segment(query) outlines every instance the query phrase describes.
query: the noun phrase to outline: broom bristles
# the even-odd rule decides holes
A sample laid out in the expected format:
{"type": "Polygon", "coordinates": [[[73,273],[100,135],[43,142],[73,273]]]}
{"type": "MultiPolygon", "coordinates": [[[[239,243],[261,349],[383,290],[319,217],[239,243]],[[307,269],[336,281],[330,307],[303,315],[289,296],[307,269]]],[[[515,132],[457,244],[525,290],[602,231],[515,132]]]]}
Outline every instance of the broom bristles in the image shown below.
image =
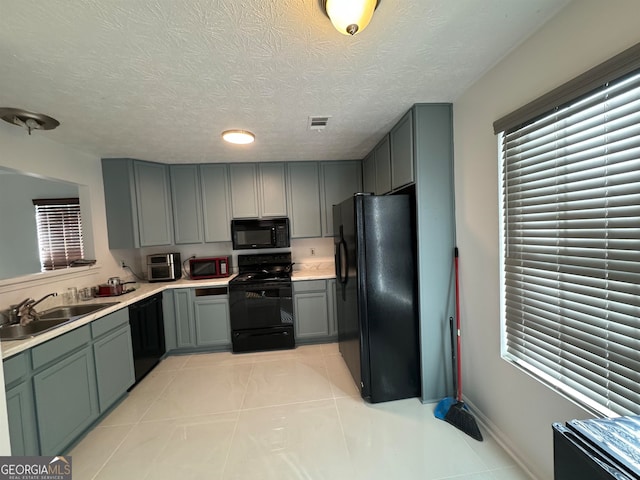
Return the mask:
{"type": "Polygon", "coordinates": [[[479,441],[483,441],[483,438],[475,419],[472,414],[467,411],[463,402],[459,402],[451,406],[445,417],[445,421],[446,421],[471,437],[479,441]]]}

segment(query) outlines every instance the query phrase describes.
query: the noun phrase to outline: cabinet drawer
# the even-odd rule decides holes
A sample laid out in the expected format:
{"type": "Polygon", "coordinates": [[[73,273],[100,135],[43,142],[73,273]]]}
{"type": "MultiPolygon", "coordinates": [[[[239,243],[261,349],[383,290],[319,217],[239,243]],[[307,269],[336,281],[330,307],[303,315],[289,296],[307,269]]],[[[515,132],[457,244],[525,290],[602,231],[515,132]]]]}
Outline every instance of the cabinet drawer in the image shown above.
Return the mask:
{"type": "Polygon", "coordinates": [[[77,349],[88,344],[91,339],[89,324],[84,326],[49,341],[41,345],[35,347],[31,350],[32,356],[33,368],[36,369],[77,349]]]}
{"type": "Polygon", "coordinates": [[[29,368],[28,365],[28,359],[29,351],[21,353],[9,358],[3,362],[4,375],[5,385],[8,387],[14,383],[22,380],[27,376],[29,368]]]}
{"type": "Polygon", "coordinates": [[[296,293],[300,292],[321,291],[326,291],[326,280],[311,280],[309,281],[297,281],[293,282],[293,288],[296,293]]]}
{"type": "Polygon", "coordinates": [[[90,323],[93,338],[96,338],[116,328],[129,322],[128,308],[124,308],[90,323]]]}

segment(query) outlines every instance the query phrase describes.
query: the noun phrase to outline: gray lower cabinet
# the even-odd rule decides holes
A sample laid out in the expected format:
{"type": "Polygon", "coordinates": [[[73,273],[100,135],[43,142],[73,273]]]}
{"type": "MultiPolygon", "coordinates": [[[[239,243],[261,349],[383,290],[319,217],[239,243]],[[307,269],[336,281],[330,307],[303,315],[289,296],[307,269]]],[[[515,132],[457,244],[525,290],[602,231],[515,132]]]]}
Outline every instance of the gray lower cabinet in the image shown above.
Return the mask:
{"type": "Polygon", "coordinates": [[[414,152],[413,109],[410,109],[394,127],[390,133],[391,176],[391,186],[394,190],[411,183],[415,183],[414,162],[414,152]]]}
{"type": "Polygon", "coordinates": [[[290,218],[291,238],[322,237],[320,206],[319,167],[317,162],[296,162],[287,164],[287,191],[288,209],[290,218]]]}
{"type": "Polygon", "coordinates": [[[215,296],[211,297],[205,296],[196,296],[194,303],[194,309],[196,340],[196,346],[218,346],[225,347],[231,345],[231,339],[229,317],[229,313],[228,296],[215,296]]]}
{"type": "Polygon", "coordinates": [[[3,365],[6,394],[6,399],[9,431],[12,455],[40,455],[38,434],[30,367],[30,353],[26,351],[4,360],[3,365]]]}
{"type": "Polygon", "coordinates": [[[334,319],[333,310],[327,290],[327,282],[324,280],[311,280],[307,281],[299,281],[293,282],[294,298],[294,324],[296,343],[311,343],[323,341],[327,341],[332,334],[331,330],[333,326],[334,319]]]}
{"type": "Polygon", "coordinates": [[[206,288],[180,289],[174,290],[174,302],[176,325],[177,348],[184,349],[205,347],[226,348],[231,345],[228,296],[227,286],[206,288]]]}
{"type": "Polygon", "coordinates": [[[15,456],[26,456],[39,455],[39,448],[37,427],[31,378],[6,391],[6,398],[8,421],[11,449],[11,454],[15,456]]]}
{"type": "Polygon", "coordinates": [[[91,347],[87,346],[38,373],[33,378],[41,455],[57,455],[63,452],[99,415],[94,359],[91,347]]]}
{"type": "Polygon", "coordinates": [[[129,159],[102,159],[102,167],[109,245],[111,249],[137,248],[149,246],[169,245],[173,243],[172,211],[170,194],[168,168],[166,165],[129,159]]]}
{"type": "Polygon", "coordinates": [[[96,340],[93,346],[94,352],[100,412],[106,411],[134,384],[135,380],[131,334],[129,325],[126,324],[103,336],[96,340]]]}
{"type": "Polygon", "coordinates": [[[133,359],[127,309],[124,308],[7,359],[3,363],[5,378],[10,437],[13,455],[57,455],[63,453],[105,412],[121,397],[134,382],[133,359]]]}
{"type": "Polygon", "coordinates": [[[177,348],[184,348],[195,347],[195,325],[193,315],[193,303],[192,290],[187,288],[173,290],[176,326],[176,342],[177,348]]]}
{"type": "Polygon", "coordinates": [[[327,290],[329,309],[329,336],[337,338],[338,334],[337,315],[337,307],[336,296],[337,292],[336,287],[337,283],[335,279],[327,280],[327,290]]]}
{"type": "Polygon", "coordinates": [[[356,193],[362,191],[362,170],[360,161],[343,161],[338,162],[324,162],[321,164],[322,172],[321,180],[322,184],[321,192],[322,198],[321,207],[323,236],[333,236],[333,211],[332,206],[341,202],[356,193]]]}

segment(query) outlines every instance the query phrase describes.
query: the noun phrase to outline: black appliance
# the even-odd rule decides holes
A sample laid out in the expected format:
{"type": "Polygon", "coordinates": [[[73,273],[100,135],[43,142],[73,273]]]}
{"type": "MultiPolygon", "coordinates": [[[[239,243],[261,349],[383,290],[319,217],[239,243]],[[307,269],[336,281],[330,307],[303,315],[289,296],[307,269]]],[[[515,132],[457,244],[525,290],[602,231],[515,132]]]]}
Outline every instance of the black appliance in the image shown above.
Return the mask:
{"type": "Polygon", "coordinates": [[[293,307],[291,277],[291,253],[270,254],[238,255],[239,274],[229,282],[230,320],[233,352],[243,352],[263,350],[294,348],[293,307]]]}
{"type": "Polygon", "coordinates": [[[421,391],[418,328],[417,288],[415,259],[410,199],[408,195],[378,196],[367,194],[358,194],[333,207],[335,256],[337,281],[336,288],[339,349],[363,398],[372,403],[419,396],[421,391]]]}
{"type": "Polygon", "coordinates": [[[628,480],[640,480],[640,417],[634,417],[620,417],[607,419],[573,420],[568,422],[564,425],[557,423],[553,424],[554,460],[554,480],[598,480],[605,479],[628,480]]]}
{"type": "Polygon", "coordinates": [[[156,366],[166,351],[164,329],[162,299],[163,294],[159,293],[129,306],[129,321],[131,332],[134,362],[135,380],[136,384],[156,366]]]}
{"type": "Polygon", "coordinates": [[[247,249],[277,248],[285,248],[290,246],[290,238],[289,219],[285,217],[280,218],[260,219],[233,219],[231,225],[232,241],[234,250],[247,249]]]}

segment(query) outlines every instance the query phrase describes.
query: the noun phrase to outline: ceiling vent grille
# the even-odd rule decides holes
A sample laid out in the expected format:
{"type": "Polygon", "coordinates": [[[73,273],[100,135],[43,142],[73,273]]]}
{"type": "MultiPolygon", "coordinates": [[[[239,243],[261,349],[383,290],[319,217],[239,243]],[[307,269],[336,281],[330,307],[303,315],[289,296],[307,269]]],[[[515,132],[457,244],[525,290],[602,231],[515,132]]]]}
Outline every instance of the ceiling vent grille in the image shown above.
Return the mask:
{"type": "Polygon", "coordinates": [[[331,116],[310,116],[308,119],[308,130],[324,130],[326,127],[331,116]]]}

